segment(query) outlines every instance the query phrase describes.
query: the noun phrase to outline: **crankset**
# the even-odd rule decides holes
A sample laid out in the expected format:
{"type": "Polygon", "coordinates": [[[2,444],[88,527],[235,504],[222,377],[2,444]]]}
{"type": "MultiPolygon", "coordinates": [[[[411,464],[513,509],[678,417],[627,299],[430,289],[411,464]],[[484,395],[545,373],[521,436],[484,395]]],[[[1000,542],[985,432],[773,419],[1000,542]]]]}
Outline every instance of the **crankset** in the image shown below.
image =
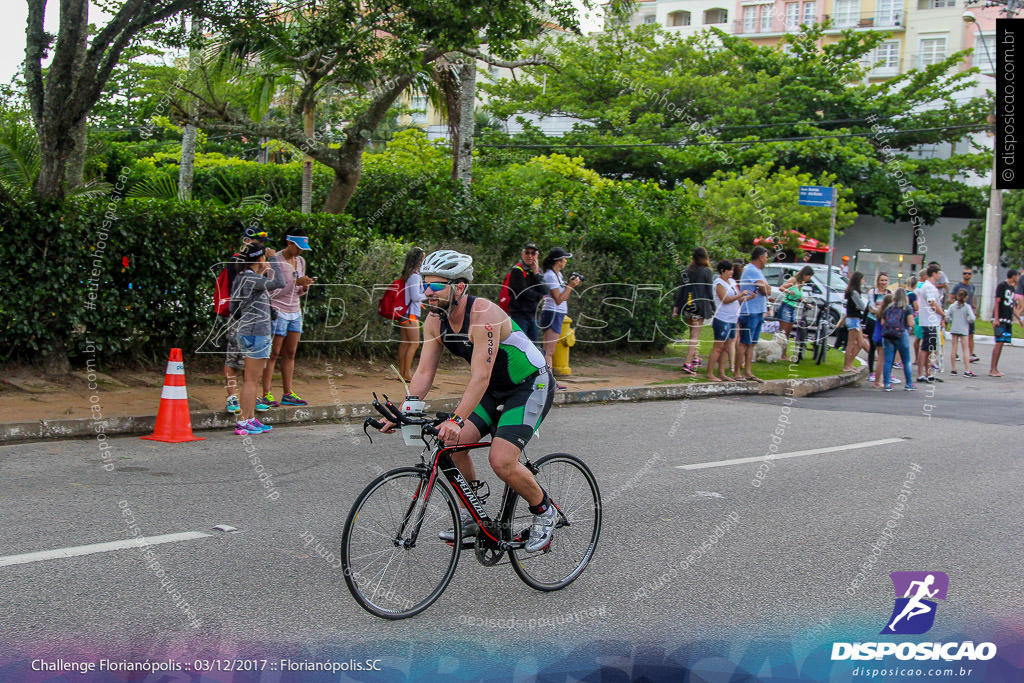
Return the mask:
{"type": "Polygon", "coordinates": [[[477,534],[474,546],[475,557],[482,566],[493,566],[500,562],[506,552],[495,547],[493,542],[482,530],[477,534]]]}

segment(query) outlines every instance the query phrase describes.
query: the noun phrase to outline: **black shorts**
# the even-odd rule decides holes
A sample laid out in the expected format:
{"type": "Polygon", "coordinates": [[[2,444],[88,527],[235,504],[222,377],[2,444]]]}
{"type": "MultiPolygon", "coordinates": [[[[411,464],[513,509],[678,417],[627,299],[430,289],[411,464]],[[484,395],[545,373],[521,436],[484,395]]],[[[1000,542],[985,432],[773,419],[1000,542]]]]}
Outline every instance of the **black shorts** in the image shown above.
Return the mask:
{"type": "Polygon", "coordinates": [[[926,352],[931,352],[937,350],[938,334],[938,328],[934,326],[922,326],[922,336],[920,350],[926,352]]]}
{"type": "Polygon", "coordinates": [[[478,429],[481,435],[490,433],[494,438],[500,438],[516,445],[522,450],[531,438],[552,406],[556,388],[553,378],[548,370],[544,369],[510,390],[499,392],[487,391],[469,419],[478,429]]]}

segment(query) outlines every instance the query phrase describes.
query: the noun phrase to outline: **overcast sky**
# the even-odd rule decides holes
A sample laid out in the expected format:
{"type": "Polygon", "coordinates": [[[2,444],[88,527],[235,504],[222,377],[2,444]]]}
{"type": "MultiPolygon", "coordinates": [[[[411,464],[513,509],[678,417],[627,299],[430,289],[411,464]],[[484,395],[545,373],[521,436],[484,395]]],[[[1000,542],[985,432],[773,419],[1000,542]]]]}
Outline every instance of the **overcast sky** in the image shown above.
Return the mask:
{"type": "MultiPolygon", "coordinates": [[[[24,58],[27,5],[23,0],[4,0],[6,20],[0,21],[0,82],[8,82],[15,74],[24,58]]],[[[52,33],[56,33],[58,24],[59,3],[53,0],[47,4],[46,29],[52,33]]],[[[585,34],[600,28],[601,22],[597,17],[602,11],[598,9],[592,11],[589,15],[581,17],[581,26],[585,34]]],[[[94,23],[104,23],[109,16],[104,14],[90,2],[90,21],[94,23]]],[[[582,12],[582,2],[576,1],[582,12]]]]}

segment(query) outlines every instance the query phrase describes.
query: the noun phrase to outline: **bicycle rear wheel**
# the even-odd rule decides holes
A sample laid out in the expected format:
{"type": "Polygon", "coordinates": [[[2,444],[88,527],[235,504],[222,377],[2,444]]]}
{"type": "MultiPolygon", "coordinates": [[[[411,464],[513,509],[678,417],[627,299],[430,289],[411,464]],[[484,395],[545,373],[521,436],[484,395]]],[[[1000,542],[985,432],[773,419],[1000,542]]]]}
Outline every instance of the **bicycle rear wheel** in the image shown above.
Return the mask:
{"type": "MultiPolygon", "coordinates": [[[[561,513],[552,541],[546,549],[532,554],[520,549],[510,551],[512,568],[527,585],[542,591],[551,591],[563,588],[580,576],[593,556],[600,535],[602,515],[599,489],[595,478],[587,466],[578,458],[572,455],[559,453],[544,456],[535,463],[537,480],[561,513]]],[[[512,524],[513,534],[528,533],[533,517],[525,500],[517,496],[513,505],[512,524]]]]}
{"type": "Polygon", "coordinates": [[[437,480],[428,501],[424,502],[423,495],[429,476],[428,472],[412,467],[395,469],[381,475],[367,486],[355,501],[345,524],[340,555],[346,583],[355,600],[366,610],[382,618],[395,619],[411,617],[424,610],[438,598],[451,580],[457,565],[461,536],[458,508],[453,493],[437,480]],[[450,545],[439,539],[437,534],[451,527],[456,529],[455,544],[450,545]],[[419,532],[414,541],[411,534],[418,528],[419,532]]]}

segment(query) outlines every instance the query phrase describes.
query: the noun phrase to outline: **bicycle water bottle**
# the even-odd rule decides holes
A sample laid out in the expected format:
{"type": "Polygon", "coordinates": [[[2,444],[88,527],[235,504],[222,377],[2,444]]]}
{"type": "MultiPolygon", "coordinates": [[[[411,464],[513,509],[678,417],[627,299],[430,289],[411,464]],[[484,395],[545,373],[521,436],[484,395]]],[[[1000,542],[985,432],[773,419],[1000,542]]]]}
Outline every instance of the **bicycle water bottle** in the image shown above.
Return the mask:
{"type": "MultiPolygon", "coordinates": [[[[410,417],[423,417],[425,414],[425,401],[419,400],[419,396],[407,396],[400,409],[401,414],[410,417]]],[[[403,438],[406,445],[413,445],[422,444],[421,428],[417,425],[402,425],[401,429],[403,438]]]]}

